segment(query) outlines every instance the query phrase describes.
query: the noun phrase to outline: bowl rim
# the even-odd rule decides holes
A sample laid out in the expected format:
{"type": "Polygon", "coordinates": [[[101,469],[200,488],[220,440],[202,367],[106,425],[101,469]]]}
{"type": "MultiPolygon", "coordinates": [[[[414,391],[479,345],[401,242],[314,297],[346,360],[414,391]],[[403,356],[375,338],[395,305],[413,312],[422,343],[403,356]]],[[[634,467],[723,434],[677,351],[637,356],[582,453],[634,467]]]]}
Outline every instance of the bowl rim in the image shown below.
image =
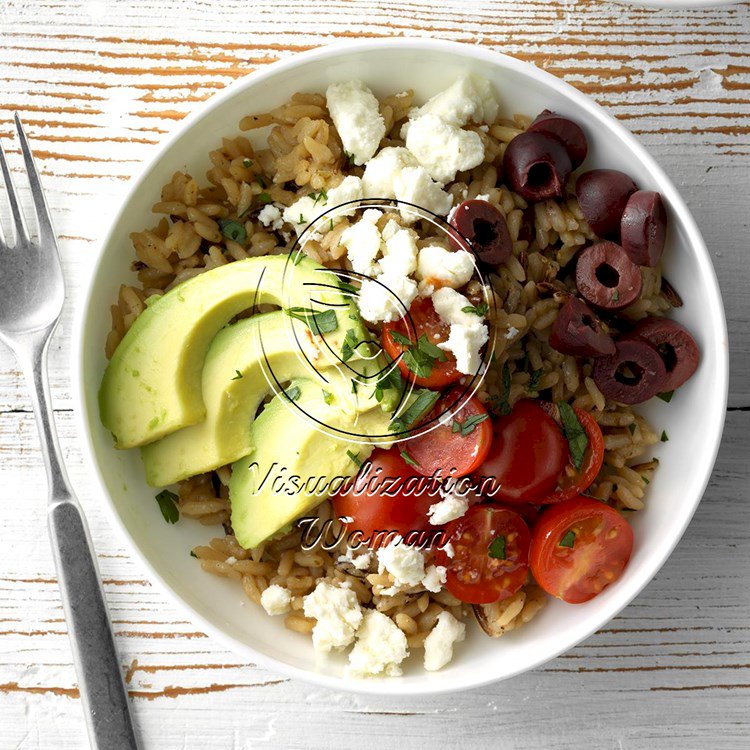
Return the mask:
{"type": "Polygon", "coordinates": [[[219,644],[268,670],[318,686],[360,694],[426,696],[469,690],[511,678],[539,667],[584,641],[619,614],[652,580],[668,559],[691,521],[711,476],[720,445],[726,415],[729,357],[727,345],[716,348],[724,354],[715,362],[722,409],[714,415],[708,434],[711,448],[705,474],[695,488],[690,510],[680,528],[672,530],[673,538],[661,554],[650,559],[643,576],[604,610],[597,623],[573,640],[501,676],[477,674],[454,681],[431,681],[428,673],[417,682],[390,678],[366,680],[335,676],[298,667],[279,661],[232,637],[207,620],[177,594],[142,552],[117,512],[96,459],[90,423],[97,415],[88,414],[84,376],[85,326],[92,297],[106,249],[112,244],[117,226],[136,192],[172,145],[199,121],[210,116],[221,104],[282,71],[348,52],[390,50],[395,46],[416,51],[435,50],[455,55],[457,59],[478,60],[515,71],[561,91],[590,118],[600,121],[635,153],[658,183],[670,192],[670,206],[684,227],[689,245],[695,249],[704,280],[714,293],[713,328],[725,343],[728,339],[725,314],[718,281],[706,246],[690,211],[672,182],[653,158],[631,133],[596,102],[563,80],[535,66],[503,53],[469,44],[430,38],[401,37],[363,40],[346,40],[299,53],[256,70],[233,82],[187,116],[172,133],[159,144],[151,157],[138,165],[136,175],[120,200],[119,208],[111,218],[108,231],[98,246],[88,277],[83,280],[83,299],[75,314],[72,354],[74,408],[84,464],[92,468],[93,486],[106,500],[107,511],[113,526],[118,529],[127,549],[143,565],[150,581],[187,620],[195,623],[219,644]]]}

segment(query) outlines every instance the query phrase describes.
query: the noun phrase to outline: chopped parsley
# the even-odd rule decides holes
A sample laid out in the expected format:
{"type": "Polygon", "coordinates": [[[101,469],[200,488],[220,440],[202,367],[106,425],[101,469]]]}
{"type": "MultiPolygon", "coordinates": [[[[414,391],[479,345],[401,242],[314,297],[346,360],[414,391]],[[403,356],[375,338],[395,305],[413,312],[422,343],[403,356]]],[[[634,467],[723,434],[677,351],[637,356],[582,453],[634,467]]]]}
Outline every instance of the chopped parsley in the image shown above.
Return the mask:
{"type": "Polygon", "coordinates": [[[322,389],[323,399],[326,404],[329,405],[333,402],[334,398],[334,395],[330,392],[324,389],[322,389]]]}
{"type": "Polygon", "coordinates": [[[589,442],[587,434],[585,430],[582,426],[575,412],[571,406],[565,402],[558,402],[559,411],[564,433],[568,443],[572,462],[575,468],[580,470],[582,466],[585,455],[589,442]]]}
{"type": "Polygon", "coordinates": [[[238,370],[235,370],[236,375],[231,378],[231,380],[236,380],[241,379],[243,378],[243,374],[238,370]]]}
{"type": "Polygon", "coordinates": [[[542,368],[535,370],[531,373],[528,385],[528,391],[538,391],[541,378],[544,372],[542,368]]]}
{"type": "Polygon", "coordinates": [[[322,334],[334,331],[338,328],[338,322],[335,310],[326,310],[316,311],[309,308],[293,307],[286,310],[287,315],[303,322],[316,334],[322,334]]]}
{"type": "Polygon", "coordinates": [[[430,411],[440,396],[439,392],[426,389],[420,389],[411,405],[397,418],[391,421],[390,427],[395,432],[404,432],[430,411]]]}
{"type": "Polygon", "coordinates": [[[388,362],[388,367],[391,368],[379,378],[375,387],[373,394],[378,403],[382,401],[383,397],[383,393],[385,389],[394,388],[400,393],[403,387],[403,379],[399,368],[393,365],[392,360],[386,355],[388,362]]]}
{"type": "Polygon", "coordinates": [[[164,520],[168,523],[173,524],[177,523],[180,517],[180,512],[177,505],[178,497],[176,494],[168,490],[163,490],[155,496],[155,497],[164,520]]]}
{"type": "Polygon", "coordinates": [[[633,435],[634,434],[636,429],[636,424],[634,423],[632,423],[628,425],[628,428],[631,435],[633,435]]]}
{"type": "Polygon", "coordinates": [[[505,416],[511,413],[512,409],[510,405],[509,400],[511,385],[511,374],[507,361],[503,366],[501,379],[502,383],[502,393],[491,397],[490,400],[493,413],[498,416],[505,416]]]}
{"type": "Polygon", "coordinates": [[[356,379],[352,378],[351,381],[351,393],[356,394],[358,391],[358,383],[356,379]]]}
{"type": "Polygon", "coordinates": [[[462,312],[473,314],[479,317],[485,317],[489,309],[489,305],[486,303],[481,303],[475,306],[466,306],[462,308],[462,312]]]}
{"type": "Polygon", "coordinates": [[[563,536],[558,544],[562,547],[573,548],[575,542],[576,536],[574,530],[568,530],[564,536],[563,536]]]}
{"type": "Polygon", "coordinates": [[[417,468],[421,465],[404,449],[400,451],[401,457],[407,464],[417,468]]]}
{"type": "Polygon", "coordinates": [[[242,244],[247,240],[247,233],[243,224],[235,220],[229,219],[220,219],[219,222],[220,229],[223,236],[237,243],[242,244]]]}
{"type": "Polygon", "coordinates": [[[252,160],[248,159],[250,158],[245,158],[243,161],[243,165],[245,168],[249,168],[252,164],[252,160]]]}
{"type": "MultiPolygon", "coordinates": [[[[347,282],[339,280],[338,286],[342,290],[354,294],[358,293],[358,289],[353,285],[347,282]]],[[[356,316],[351,318],[354,320],[357,320],[356,316]]]]}
{"type": "Polygon", "coordinates": [[[272,199],[270,195],[266,192],[261,192],[258,197],[261,202],[265,204],[268,204],[272,202],[272,199]]]}
{"type": "Polygon", "coordinates": [[[301,212],[297,223],[300,224],[300,225],[305,223],[305,219],[303,214],[301,212]]]}
{"type": "Polygon", "coordinates": [[[196,558],[198,557],[194,551],[195,550],[190,550],[190,553],[189,553],[191,557],[196,558]]]}
{"type": "Polygon", "coordinates": [[[323,200],[323,204],[327,203],[328,196],[326,189],[321,189],[320,193],[311,193],[309,197],[313,198],[314,201],[313,206],[317,205],[319,201],[323,200]]]}
{"type": "Polygon", "coordinates": [[[357,346],[360,342],[357,341],[357,337],[354,328],[349,328],[346,333],[345,336],[341,351],[341,358],[343,362],[347,362],[352,357],[357,346]]]}
{"type": "Polygon", "coordinates": [[[619,290],[615,289],[612,294],[611,296],[611,300],[615,302],[619,300],[619,290]]]}
{"type": "Polygon", "coordinates": [[[506,540],[505,536],[498,536],[493,539],[488,548],[488,556],[494,559],[506,559],[506,540]]]}
{"type": "Polygon", "coordinates": [[[444,362],[447,358],[446,353],[436,345],[430,342],[425,334],[421,335],[416,342],[396,331],[392,330],[388,332],[394,342],[404,347],[402,355],[402,360],[408,369],[418,377],[423,378],[429,378],[436,361],[444,362]]]}
{"type": "Polygon", "coordinates": [[[667,434],[666,431],[663,431],[660,438],[661,442],[667,442],[669,439],[667,434]]]}
{"type": "Polygon", "coordinates": [[[362,467],[362,462],[359,457],[359,452],[355,453],[348,449],[347,449],[346,453],[350,460],[358,466],[358,467],[362,467]]]}
{"type": "Polygon", "coordinates": [[[291,402],[295,401],[300,395],[301,391],[299,386],[294,385],[288,389],[283,392],[285,397],[291,402]]]}
{"type": "Polygon", "coordinates": [[[657,394],[657,397],[668,404],[671,401],[674,394],[674,390],[670,391],[657,394]]]}
{"type": "Polygon", "coordinates": [[[489,415],[485,413],[483,414],[478,414],[467,417],[463,422],[456,420],[453,421],[451,429],[452,433],[460,433],[463,437],[467,436],[473,432],[479,424],[488,419],[489,415]]]}

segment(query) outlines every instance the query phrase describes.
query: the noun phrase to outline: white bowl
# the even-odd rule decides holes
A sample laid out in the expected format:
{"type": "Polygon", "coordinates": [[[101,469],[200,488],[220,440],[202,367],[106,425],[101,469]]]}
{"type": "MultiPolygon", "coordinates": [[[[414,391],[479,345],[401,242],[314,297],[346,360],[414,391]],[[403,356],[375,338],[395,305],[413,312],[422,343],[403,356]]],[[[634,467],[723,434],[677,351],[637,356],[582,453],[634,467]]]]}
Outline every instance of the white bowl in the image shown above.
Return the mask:
{"type": "Polygon", "coordinates": [[[555,77],[531,65],[483,48],[427,39],[393,39],[340,44],[308,52],[259,70],[229,87],[189,117],[157,152],[131,189],[99,254],[77,327],[77,360],[75,368],[84,448],[117,525],[128,538],[155,583],[160,585],[200,628],[246,658],[283,673],[332,688],[383,694],[425,694],[464,689],[508,678],[542,664],[597,631],[633,599],[659,570],[684,532],[705,489],[719,445],[725,414],[728,373],[727,333],[719,289],[706,248],[693,219],[672,183],[632,136],[590,99],[555,77]],[[361,77],[380,95],[413,87],[419,101],[446,87],[463,71],[473,71],[494,81],[504,112],[535,114],[547,107],[570,116],[586,129],[590,146],[588,165],[623,169],[643,188],[659,190],[669,208],[669,229],[665,272],[686,303],[674,316],[692,330],[703,354],[700,369],[669,405],[656,399],[643,410],[658,430],[666,429],[670,439],[653,450],[663,461],[649,489],[647,507],[634,517],[635,545],[632,558],[621,580],[586,605],[572,606],[553,600],[531,624],[496,641],[474,631],[457,649],[453,663],[438,673],[425,673],[418,657],[401,678],[382,680],[351,680],[342,676],[341,661],[318,663],[308,638],[285,630],[280,618],[271,618],[245,598],[239,585],[201,572],[189,549],[213,536],[216,531],[185,520],[174,526],[164,524],[151,488],[146,485],[138,451],[114,451],[110,434],[99,423],[96,394],[105,365],[104,342],[110,325],[108,310],[121,283],[132,276],[129,269],[133,256],[127,234],[152,223],[151,206],[174,171],[185,168],[201,179],[209,165],[207,155],[222,135],[234,133],[243,114],[269,110],[297,91],[323,91],[329,82],[361,77]]]}

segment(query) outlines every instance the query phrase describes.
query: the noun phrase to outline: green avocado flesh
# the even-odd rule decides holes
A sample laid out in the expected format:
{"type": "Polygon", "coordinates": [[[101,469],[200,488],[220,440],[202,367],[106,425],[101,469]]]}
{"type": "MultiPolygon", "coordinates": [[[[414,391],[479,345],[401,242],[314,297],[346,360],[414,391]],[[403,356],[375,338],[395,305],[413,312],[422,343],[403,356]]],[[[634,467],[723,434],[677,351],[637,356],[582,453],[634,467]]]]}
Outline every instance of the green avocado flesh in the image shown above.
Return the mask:
{"type": "MultiPolygon", "coordinates": [[[[348,478],[359,471],[358,461],[363,461],[372,454],[373,444],[354,442],[321,431],[318,426],[306,418],[304,414],[320,415],[328,426],[345,431],[352,426],[352,416],[340,410],[335,402],[328,404],[319,383],[302,379],[293,381],[287,390],[297,394],[293,403],[282,395],[275,396],[253,422],[251,431],[254,447],[251,453],[233,464],[229,488],[232,528],[239,543],[246,548],[253,548],[326,499],[330,489],[322,484],[337,477],[348,478]]],[[[380,409],[372,409],[356,417],[356,430],[362,435],[387,433],[390,415],[380,409]]]]}
{"type": "MultiPolygon", "coordinates": [[[[243,319],[221,330],[211,343],[202,372],[202,391],[206,414],[203,421],[177,431],[141,448],[148,484],[157,487],[169,485],[188,477],[210,471],[246,456],[253,448],[251,429],[257,410],[268,395],[279,392],[288,380],[304,377],[318,384],[319,392],[326,392],[328,402],[320,415],[314,413],[309,416],[324,421],[332,403],[337,410],[352,417],[350,431],[359,430],[358,415],[375,407],[377,403],[372,396],[373,388],[365,386],[352,393],[350,380],[346,379],[341,365],[333,358],[329,359],[307,344],[304,356],[294,340],[305,337],[311,342],[310,330],[307,325],[279,311],[243,319]]],[[[348,362],[352,370],[346,373],[364,383],[380,366],[380,360],[353,359],[348,362]]]]}
{"type": "Polygon", "coordinates": [[[319,311],[335,311],[337,328],[322,335],[325,345],[340,355],[348,329],[353,329],[355,338],[362,341],[367,335],[354,306],[340,291],[337,277],[306,258],[295,265],[287,255],[248,259],[231,263],[196,276],[155,300],[136,320],[119,345],[108,365],[99,392],[100,417],[103,425],[113,434],[117,447],[123,449],[150,444],[166,435],[203,421],[207,414],[202,372],[209,346],[222,328],[238,314],[260,304],[319,311]]]}

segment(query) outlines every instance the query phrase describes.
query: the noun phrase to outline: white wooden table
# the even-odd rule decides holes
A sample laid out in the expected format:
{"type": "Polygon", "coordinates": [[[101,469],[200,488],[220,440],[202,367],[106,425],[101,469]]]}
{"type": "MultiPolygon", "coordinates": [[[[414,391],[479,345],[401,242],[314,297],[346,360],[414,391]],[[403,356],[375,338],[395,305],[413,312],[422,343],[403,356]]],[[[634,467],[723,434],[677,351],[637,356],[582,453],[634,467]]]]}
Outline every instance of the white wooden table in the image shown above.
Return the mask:
{"type": "MultiPolygon", "coordinates": [[[[607,748],[750,748],[750,507],[747,490],[750,432],[750,263],[750,5],[695,11],[655,11],[590,0],[457,1],[383,0],[261,0],[151,0],[74,2],[66,0],[0,0],[0,138],[9,145],[12,110],[20,111],[34,144],[60,237],[68,285],[68,304],[52,355],[52,383],[59,426],[70,470],[91,522],[124,669],[131,665],[127,679],[145,748],[343,747],[376,741],[380,747],[607,748]],[[258,67],[336,38],[397,35],[435,36],[489,46],[543,66],[594,97],[638,135],[678,185],[704,233],[722,284],[732,343],[732,385],[724,441],[710,487],[683,541],[655,580],[621,616],[581,646],[540,669],[503,684],[463,694],[420,700],[357,697],[310,687],[247,664],[184,621],[146,580],[142,566],[128,555],[87,482],[78,450],[72,410],[69,361],[72,318],[90,262],[129,177],[182,117],[234,79],[258,67]]],[[[0,482],[4,520],[0,534],[0,748],[84,748],[86,740],[75,678],[44,525],[44,480],[29,402],[9,353],[0,351],[0,482]]],[[[18,153],[11,145],[11,160],[19,168],[18,153]]]]}

